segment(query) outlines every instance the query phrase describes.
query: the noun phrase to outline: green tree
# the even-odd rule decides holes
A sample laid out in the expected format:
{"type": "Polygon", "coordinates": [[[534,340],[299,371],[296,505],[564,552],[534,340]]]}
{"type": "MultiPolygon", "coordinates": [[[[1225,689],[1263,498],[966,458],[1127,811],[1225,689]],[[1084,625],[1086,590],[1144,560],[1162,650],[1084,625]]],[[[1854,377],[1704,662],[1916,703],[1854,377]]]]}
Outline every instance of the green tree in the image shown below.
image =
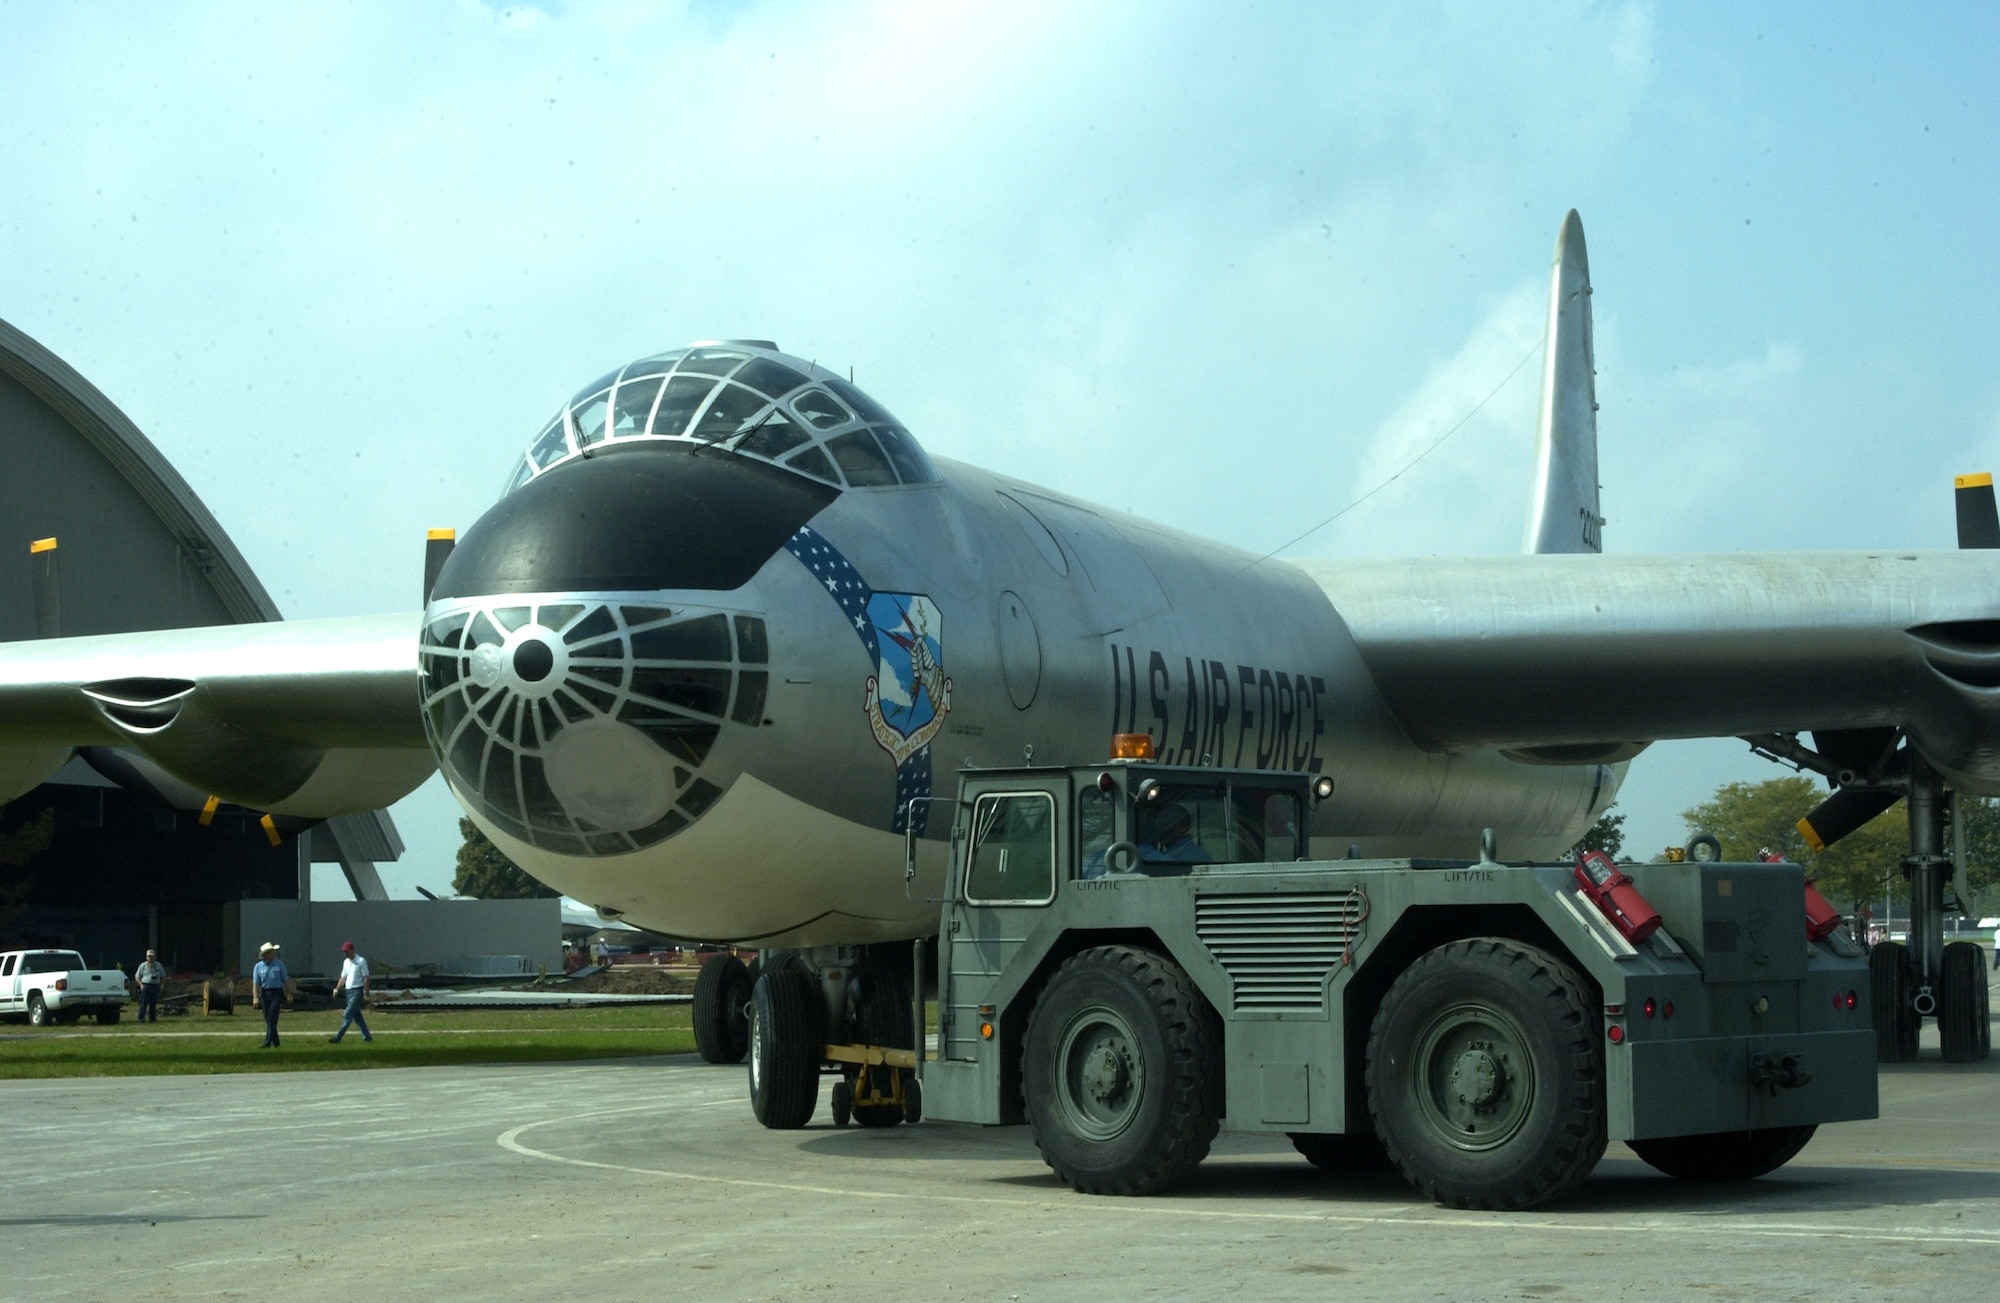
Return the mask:
{"type": "Polygon", "coordinates": [[[1957,815],[1964,821],[1967,877],[1974,900],[1965,904],[1975,917],[2000,912],[1993,907],[2000,903],[1995,894],[2000,887],[2000,800],[1962,795],[1956,801],[1957,815]]]}
{"type": "Polygon", "coordinates": [[[459,825],[464,841],[457,853],[453,890],[461,895],[489,899],[549,898],[560,894],[535,880],[492,844],[470,819],[460,818],[459,825]]]}
{"type": "MultiPolygon", "coordinates": [[[[1791,776],[1756,784],[1732,783],[1719,787],[1711,800],[1683,813],[1691,833],[1708,832],[1718,839],[1725,860],[1749,860],[1768,847],[1801,864],[1831,902],[1850,911],[1860,902],[1880,903],[1887,881],[1896,892],[1902,891],[1898,869],[1908,847],[1907,817],[1901,802],[1822,852],[1812,853],[1795,825],[1827,796],[1826,789],[1809,777],[1791,776]]],[[[1995,816],[1994,837],[2000,845],[2000,816],[1995,816]]]]}
{"type": "Polygon", "coordinates": [[[1601,851],[1615,861],[1622,852],[1624,814],[1612,814],[1613,804],[1586,832],[1569,854],[1573,857],[1587,851],[1601,851]]]}

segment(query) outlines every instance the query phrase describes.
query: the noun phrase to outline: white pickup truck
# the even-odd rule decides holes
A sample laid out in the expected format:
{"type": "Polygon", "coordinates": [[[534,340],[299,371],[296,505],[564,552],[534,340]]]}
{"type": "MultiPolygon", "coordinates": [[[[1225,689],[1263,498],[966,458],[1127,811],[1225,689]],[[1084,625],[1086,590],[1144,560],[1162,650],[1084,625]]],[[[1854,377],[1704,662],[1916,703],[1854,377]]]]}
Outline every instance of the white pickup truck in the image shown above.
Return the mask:
{"type": "Polygon", "coordinates": [[[53,1022],[75,1023],[86,1013],[94,1013],[101,1024],[117,1023],[123,1006],[129,1000],[125,975],[117,970],[91,970],[78,953],[70,950],[39,949],[0,952],[0,1018],[25,1017],[32,1025],[43,1026],[53,1022]]]}

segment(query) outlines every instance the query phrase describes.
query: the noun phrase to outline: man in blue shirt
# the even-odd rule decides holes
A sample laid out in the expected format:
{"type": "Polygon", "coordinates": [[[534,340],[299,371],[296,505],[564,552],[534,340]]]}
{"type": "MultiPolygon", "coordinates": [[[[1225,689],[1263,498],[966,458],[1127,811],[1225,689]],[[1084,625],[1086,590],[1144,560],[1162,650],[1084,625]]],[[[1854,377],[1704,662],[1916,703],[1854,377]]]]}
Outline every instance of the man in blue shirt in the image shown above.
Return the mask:
{"type": "Polygon", "coordinates": [[[253,968],[252,987],[264,1017],[266,1032],[260,1048],[273,1048],[279,1046],[278,1021],[289,973],[278,953],[280,949],[279,943],[267,942],[260,947],[260,960],[253,968]]]}

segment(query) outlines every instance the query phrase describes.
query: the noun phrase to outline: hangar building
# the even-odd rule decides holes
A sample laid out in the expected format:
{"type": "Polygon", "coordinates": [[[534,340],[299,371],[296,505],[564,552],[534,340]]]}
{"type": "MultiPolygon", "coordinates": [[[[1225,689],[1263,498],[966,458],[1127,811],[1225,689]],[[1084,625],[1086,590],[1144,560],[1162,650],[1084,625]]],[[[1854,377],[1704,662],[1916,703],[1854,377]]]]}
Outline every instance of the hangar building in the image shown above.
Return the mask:
{"type": "MultiPolygon", "coordinates": [[[[91,963],[134,965],[150,944],[174,972],[233,970],[245,939],[236,935],[243,899],[309,901],[312,863],[338,863],[357,901],[387,898],[374,865],[398,858],[403,846],[386,811],[338,818],[299,832],[268,834],[257,813],[223,805],[203,821],[199,809],[177,808],[168,779],[135,753],[108,747],[81,748],[47,783],[0,808],[0,845],[18,853],[0,857],[0,950],[22,944],[80,948],[91,963]],[[51,823],[51,842],[19,863],[23,832],[33,832],[51,823]]],[[[277,607],[219,524],[178,473],[114,404],[68,365],[10,324],[0,320],[0,641],[278,620],[277,607]]]]}

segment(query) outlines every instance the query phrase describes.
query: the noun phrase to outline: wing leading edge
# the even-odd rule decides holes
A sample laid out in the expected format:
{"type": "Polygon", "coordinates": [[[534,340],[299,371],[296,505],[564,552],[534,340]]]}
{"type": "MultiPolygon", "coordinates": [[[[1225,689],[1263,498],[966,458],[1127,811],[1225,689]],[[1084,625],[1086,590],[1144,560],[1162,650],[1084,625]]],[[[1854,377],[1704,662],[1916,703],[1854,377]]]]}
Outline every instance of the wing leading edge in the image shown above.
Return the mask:
{"type": "Polygon", "coordinates": [[[417,613],[233,625],[0,644],[0,734],[8,743],[0,762],[0,800],[37,785],[78,746],[113,746],[134,749],[180,780],[227,801],[277,815],[322,818],[385,807],[420,784],[436,767],[421,724],[417,613]]]}

